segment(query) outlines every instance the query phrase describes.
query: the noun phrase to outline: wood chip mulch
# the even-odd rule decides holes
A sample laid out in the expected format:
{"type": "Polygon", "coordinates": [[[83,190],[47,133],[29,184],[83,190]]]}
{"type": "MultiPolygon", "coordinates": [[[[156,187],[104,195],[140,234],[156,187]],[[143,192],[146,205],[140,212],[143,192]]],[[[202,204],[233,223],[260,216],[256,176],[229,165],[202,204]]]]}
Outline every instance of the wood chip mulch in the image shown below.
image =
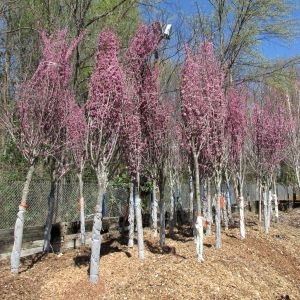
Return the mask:
{"type": "Polygon", "coordinates": [[[116,232],[105,235],[101,250],[100,280],[97,285],[90,285],[88,278],[90,249],[87,247],[68,251],[62,254],[37,255],[23,259],[20,274],[14,276],[10,272],[9,260],[0,262],[0,299],[135,299],[237,299],[300,299],[300,227],[298,226],[300,218],[300,208],[290,213],[281,213],[279,223],[272,223],[270,232],[267,236],[263,231],[263,226],[258,222],[257,217],[248,213],[247,218],[247,235],[244,241],[239,240],[239,228],[231,228],[227,232],[223,231],[222,240],[222,249],[218,250],[214,248],[214,236],[205,237],[204,253],[205,263],[198,263],[195,251],[195,244],[189,228],[185,227],[175,231],[174,238],[166,238],[166,245],[162,250],[159,246],[158,238],[154,238],[149,230],[145,228],[145,260],[138,260],[137,246],[130,250],[126,245],[126,237],[122,237],[116,232]]]}

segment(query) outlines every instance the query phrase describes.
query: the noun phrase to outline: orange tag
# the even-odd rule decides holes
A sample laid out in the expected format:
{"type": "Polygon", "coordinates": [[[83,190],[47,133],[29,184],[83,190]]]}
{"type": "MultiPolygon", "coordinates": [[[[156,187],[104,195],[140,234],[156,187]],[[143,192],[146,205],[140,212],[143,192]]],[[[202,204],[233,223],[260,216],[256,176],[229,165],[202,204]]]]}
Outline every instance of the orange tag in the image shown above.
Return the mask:
{"type": "Polygon", "coordinates": [[[81,209],[83,206],[84,202],[84,198],[82,196],[79,200],[78,205],[78,210],[82,210],[81,209]]]}
{"type": "Polygon", "coordinates": [[[225,208],[225,200],[223,196],[221,196],[220,199],[220,208],[223,209],[225,208]]]}
{"type": "Polygon", "coordinates": [[[22,203],[18,206],[25,209],[29,208],[28,207],[28,204],[23,202],[20,202],[22,203]]]}

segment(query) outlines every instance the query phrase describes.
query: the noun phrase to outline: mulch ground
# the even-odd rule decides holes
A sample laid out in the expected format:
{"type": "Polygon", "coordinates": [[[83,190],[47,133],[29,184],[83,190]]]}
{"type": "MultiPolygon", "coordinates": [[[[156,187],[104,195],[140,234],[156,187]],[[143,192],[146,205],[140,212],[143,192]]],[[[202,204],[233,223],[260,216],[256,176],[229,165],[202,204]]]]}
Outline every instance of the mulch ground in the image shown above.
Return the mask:
{"type": "Polygon", "coordinates": [[[126,238],[122,238],[118,233],[106,234],[101,251],[100,281],[96,286],[90,286],[88,279],[90,248],[84,248],[68,251],[62,254],[36,255],[22,260],[22,267],[19,275],[11,275],[9,261],[1,261],[0,266],[0,299],[163,299],[300,299],[300,208],[290,213],[281,213],[279,224],[272,223],[269,235],[264,235],[262,226],[253,215],[247,214],[247,236],[245,241],[239,240],[239,228],[232,228],[227,232],[223,231],[222,242],[222,249],[218,250],[214,248],[214,237],[205,237],[205,263],[197,263],[194,240],[188,227],[177,230],[174,237],[166,239],[166,245],[163,250],[159,247],[158,238],[153,238],[150,231],[145,228],[145,261],[138,260],[137,246],[129,250],[126,245],[126,238]]]}

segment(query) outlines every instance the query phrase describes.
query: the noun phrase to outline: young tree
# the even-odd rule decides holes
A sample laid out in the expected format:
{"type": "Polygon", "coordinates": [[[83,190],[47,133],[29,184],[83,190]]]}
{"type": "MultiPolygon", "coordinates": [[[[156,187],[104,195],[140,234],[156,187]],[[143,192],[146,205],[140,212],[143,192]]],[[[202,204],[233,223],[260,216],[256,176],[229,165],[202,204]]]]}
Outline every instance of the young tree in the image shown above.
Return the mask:
{"type": "MultiPolygon", "coordinates": [[[[151,56],[156,50],[159,43],[162,37],[161,32],[161,28],[159,23],[155,23],[150,26],[140,24],[135,34],[129,43],[128,49],[125,55],[125,61],[124,66],[126,74],[127,80],[129,80],[131,85],[134,89],[130,95],[134,95],[133,101],[135,106],[137,107],[140,121],[140,126],[142,134],[142,143],[146,145],[146,140],[147,134],[145,126],[148,117],[144,107],[147,103],[148,96],[144,96],[147,94],[147,77],[151,72],[152,66],[148,62],[151,56]]],[[[154,178],[152,178],[153,182],[153,199],[152,222],[155,236],[157,232],[157,210],[155,192],[156,182],[154,178]]],[[[131,216],[130,232],[133,232],[133,219],[131,216]]],[[[132,212],[134,208],[130,207],[130,211],[132,212]]],[[[136,217],[139,218],[139,213],[136,217]]]]}
{"type": "Polygon", "coordinates": [[[75,95],[71,89],[70,84],[72,72],[71,67],[71,55],[74,50],[83,36],[83,33],[72,42],[70,46],[66,45],[67,30],[57,32],[57,35],[53,35],[48,38],[46,34],[42,34],[43,43],[47,46],[43,49],[43,53],[47,58],[49,63],[53,65],[57,72],[50,73],[51,77],[56,89],[53,94],[48,96],[48,101],[52,104],[51,111],[53,115],[51,122],[46,126],[45,131],[50,131],[47,142],[50,145],[56,145],[55,151],[46,158],[50,161],[51,173],[51,186],[48,198],[48,210],[45,228],[44,231],[44,239],[43,252],[49,252],[50,248],[50,241],[54,210],[56,198],[55,193],[56,195],[57,186],[59,181],[69,169],[70,165],[70,158],[69,147],[67,137],[67,125],[70,115],[72,106],[75,101],[75,95]]]}
{"type": "Polygon", "coordinates": [[[96,56],[96,65],[90,81],[89,94],[86,110],[88,117],[88,127],[89,151],[91,163],[96,173],[98,186],[97,202],[92,233],[92,247],[90,269],[90,280],[92,284],[98,282],[99,266],[99,261],[101,244],[102,212],[102,208],[103,196],[106,192],[108,178],[109,166],[114,156],[119,138],[122,119],[122,110],[125,91],[124,84],[124,76],[119,64],[118,57],[119,44],[116,36],[111,31],[103,31],[99,37],[99,44],[96,56]]]}
{"type": "Polygon", "coordinates": [[[21,249],[24,221],[24,214],[26,210],[30,183],[38,158],[44,158],[56,155],[61,147],[59,136],[60,131],[64,127],[65,121],[64,117],[69,113],[68,106],[71,95],[68,89],[68,85],[71,73],[70,62],[71,55],[73,50],[78,44],[80,39],[74,40],[69,46],[66,42],[66,31],[61,31],[47,38],[45,33],[41,33],[42,47],[42,56],[39,65],[32,78],[22,83],[18,90],[18,100],[16,115],[17,123],[11,116],[6,118],[6,122],[7,128],[17,146],[30,166],[27,175],[23,190],[21,202],[15,227],[15,239],[11,257],[11,266],[12,272],[18,273],[21,249]]]}
{"type": "Polygon", "coordinates": [[[195,179],[194,180],[196,189],[195,190],[195,196],[197,203],[197,211],[201,211],[200,187],[199,158],[201,151],[204,147],[209,130],[209,105],[202,92],[203,83],[201,70],[202,66],[198,64],[197,57],[192,55],[190,49],[186,46],[186,58],[182,73],[182,79],[180,89],[182,105],[182,116],[184,127],[184,132],[188,148],[192,155],[195,179]]]}
{"type": "Polygon", "coordinates": [[[214,52],[212,43],[204,42],[200,46],[198,53],[192,56],[188,47],[186,50],[187,54],[182,76],[181,88],[182,108],[182,114],[186,136],[193,158],[195,173],[196,196],[198,212],[201,212],[200,185],[199,160],[201,154],[202,165],[211,164],[216,183],[217,194],[216,209],[216,247],[220,249],[221,245],[220,203],[222,172],[224,165],[223,156],[225,149],[225,135],[226,99],[224,93],[224,72],[214,52]]]}
{"type": "Polygon", "coordinates": [[[137,96],[136,90],[128,80],[127,85],[127,97],[125,97],[123,114],[122,135],[122,140],[121,140],[129,173],[131,178],[129,209],[129,237],[128,246],[133,248],[134,230],[134,208],[135,206],[135,211],[138,233],[138,238],[139,258],[144,259],[144,248],[143,233],[141,209],[141,202],[139,194],[139,188],[140,174],[142,159],[142,152],[144,148],[144,144],[142,141],[142,136],[140,119],[139,108],[137,104],[137,96]]]}
{"type": "Polygon", "coordinates": [[[228,91],[227,95],[228,103],[228,111],[226,123],[226,135],[228,139],[228,150],[229,154],[228,167],[231,172],[234,183],[238,191],[237,197],[238,197],[239,210],[240,214],[240,238],[244,239],[246,234],[245,230],[244,213],[244,208],[243,187],[246,163],[245,165],[245,143],[247,126],[246,117],[246,106],[247,96],[246,92],[242,89],[231,87],[228,91]]]}
{"type": "Polygon", "coordinates": [[[87,144],[88,130],[86,120],[84,114],[84,110],[81,108],[74,102],[71,108],[71,112],[67,124],[67,139],[73,158],[77,172],[78,181],[79,187],[79,197],[80,219],[81,245],[85,245],[85,221],[84,204],[83,189],[83,173],[88,154],[87,151],[87,144]]]}
{"type": "Polygon", "coordinates": [[[151,89],[151,86],[154,87],[157,81],[154,76],[152,83],[149,82],[148,88],[148,97],[147,106],[144,106],[144,110],[148,117],[146,127],[147,136],[146,141],[147,145],[145,153],[145,164],[151,177],[155,179],[158,185],[159,191],[159,200],[158,202],[160,214],[160,245],[162,248],[165,244],[165,188],[168,176],[168,162],[170,159],[171,152],[169,147],[172,145],[166,141],[170,140],[170,130],[175,130],[172,127],[172,107],[166,101],[162,102],[158,101],[158,93],[151,89]]]}
{"type": "Polygon", "coordinates": [[[270,191],[276,166],[283,160],[286,154],[286,149],[288,145],[288,132],[290,131],[291,125],[288,121],[286,110],[282,106],[272,102],[268,97],[262,105],[257,104],[254,106],[251,118],[251,128],[250,130],[252,146],[252,158],[254,161],[254,165],[261,179],[264,180],[265,185],[264,202],[264,222],[265,232],[268,233],[270,225],[271,203],[271,198],[270,191]]]}

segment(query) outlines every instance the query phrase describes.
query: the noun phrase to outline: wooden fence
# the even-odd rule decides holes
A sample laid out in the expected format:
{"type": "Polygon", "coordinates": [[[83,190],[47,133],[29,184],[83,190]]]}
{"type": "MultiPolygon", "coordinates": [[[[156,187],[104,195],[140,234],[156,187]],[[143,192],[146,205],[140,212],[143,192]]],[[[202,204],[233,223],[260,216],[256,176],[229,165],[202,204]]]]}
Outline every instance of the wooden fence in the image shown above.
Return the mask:
{"type": "MultiPolygon", "coordinates": [[[[60,252],[66,249],[80,247],[80,226],[79,222],[62,222],[54,224],[53,225],[51,233],[51,244],[54,252],[60,252]]],[[[23,238],[21,257],[37,253],[42,251],[44,226],[35,226],[31,227],[24,227],[23,238]]],[[[14,228],[10,229],[0,229],[0,260],[10,256],[14,240],[14,228]]],[[[103,231],[114,230],[119,228],[120,217],[105,217],[103,220],[103,231]]],[[[90,245],[91,239],[91,235],[93,220],[88,220],[86,223],[86,243],[90,245]]]]}

